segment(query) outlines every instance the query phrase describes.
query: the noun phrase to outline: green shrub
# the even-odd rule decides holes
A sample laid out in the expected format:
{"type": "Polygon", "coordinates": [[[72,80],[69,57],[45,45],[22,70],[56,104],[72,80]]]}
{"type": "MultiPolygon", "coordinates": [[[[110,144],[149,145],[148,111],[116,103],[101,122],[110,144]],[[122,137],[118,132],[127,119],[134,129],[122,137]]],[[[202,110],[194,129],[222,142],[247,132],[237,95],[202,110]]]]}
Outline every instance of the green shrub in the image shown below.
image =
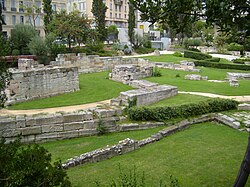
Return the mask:
{"type": "Polygon", "coordinates": [[[160,70],[156,65],[153,70],[153,77],[161,77],[162,75],[161,71],[160,70]]]}
{"type": "Polygon", "coordinates": [[[212,57],[214,58],[205,59],[206,61],[211,62],[220,62],[220,58],[212,57]]]}
{"type": "Polygon", "coordinates": [[[188,49],[190,46],[193,47],[201,46],[202,45],[202,41],[199,39],[187,39],[187,37],[184,41],[185,48],[188,49]]]}
{"type": "Polygon", "coordinates": [[[141,47],[134,49],[136,53],[141,54],[145,54],[153,52],[155,49],[151,48],[141,47]]]}
{"type": "Polygon", "coordinates": [[[165,106],[167,107],[157,107],[153,108],[149,107],[133,107],[128,109],[128,116],[131,120],[146,121],[164,121],[176,118],[186,118],[204,114],[235,109],[237,108],[238,103],[237,101],[222,99],[209,99],[209,100],[198,103],[188,104],[177,106],[171,107],[165,106]]]}
{"type": "Polygon", "coordinates": [[[107,133],[107,129],[105,125],[104,124],[103,120],[99,119],[96,130],[98,131],[98,136],[103,135],[107,133]]]}
{"type": "Polygon", "coordinates": [[[190,51],[184,51],[184,57],[186,58],[190,58],[200,60],[204,60],[210,58],[212,58],[212,56],[210,55],[198,52],[190,51]]]}
{"type": "Polygon", "coordinates": [[[245,59],[240,58],[239,59],[235,59],[231,62],[238,64],[245,64],[245,62],[250,62],[250,59],[248,58],[243,58],[245,59]]]}
{"type": "Polygon", "coordinates": [[[228,51],[243,51],[243,46],[239,44],[235,43],[230,43],[227,48],[228,51]]]}
{"type": "Polygon", "coordinates": [[[229,64],[223,64],[219,63],[211,62],[204,60],[199,60],[201,61],[196,61],[194,62],[196,66],[200,66],[209,67],[221,69],[228,69],[243,70],[250,70],[250,66],[246,65],[229,64]]]}
{"type": "Polygon", "coordinates": [[[29,42],[28,47],[31,54],[38,56],[43,56],[48,54],[49,50],[45,42],[41,37],[37,36],[33,38],[31,38],[33,39],[29,42]]]}
{"type": "Polygon", "coordinates": [[[179,57],[183,57],[184,56],[180,53],[182,52],[178,52],[178,51],[174,53],[173,56],[179,57]]]}
{"type": "Polygon", "coordinates": [[[197,52],[201,52],[199,49],[195,48],[188,48],[188,50],[197,52]]]}

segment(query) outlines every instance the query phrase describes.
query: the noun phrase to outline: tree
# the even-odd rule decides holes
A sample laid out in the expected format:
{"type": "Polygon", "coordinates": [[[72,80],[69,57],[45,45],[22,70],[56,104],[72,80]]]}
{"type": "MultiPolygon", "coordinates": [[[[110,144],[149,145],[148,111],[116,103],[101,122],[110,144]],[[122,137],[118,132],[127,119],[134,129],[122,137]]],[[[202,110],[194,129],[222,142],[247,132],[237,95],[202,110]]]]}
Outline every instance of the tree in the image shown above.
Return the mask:
{"type": "Polygon", "coordinates": [[[62,11],[59,13],[55,14],[54,18],[50,23],[48,27],[50,28],[51,32],[55,33],[56,35],[61,37],[63,38],[67,38],[69,49],[71,49],[71,46],[72,40],[78,39],[79,41],[81,38],[81,42],[85,42],[87,38],[88,37],[86,37],[90,29],[90,20],[89,20],[83,15],[81,15],[79,11],[75,10],[67,14],[67,12],[66,11],[62,11]]]}
{"type": "Polygon", "coordinates": [[[105,15],[107,8],[103,0],[93,0],[92,6],[92,10],[91,11],[93,14],[95,18],[96,27],[97,31],[99,34],[99,40],[101,41],[105,41],[107,37],[107,30],[105,26],[105,15]]]}
{"type": "Polygon", "coordinates": [[[43,11],[45,15],[44,16],[44,21],[45,33],[48,33],[49,31],[49,26],[48,26],[51,21],[52,21],[53,17],[53,13],[52,6],[51,4],[52,0],[43,0],[43,11]]]}
{"type": "Polygon", "coordinates": [[[134,44],[135,30],[134,32],[135,26],[135,10],[133,4],[129,3],[129,8],[128,23],[128,32],[129,40],[132,46],[134,44]]]}
{"type": "Polygon", "coordinates": [[[26,5],[22,4],[24,5],[20,5],[20,8],[23,8],[25,10],[26,14],[26,16],[28,16],[30,20],[30,24],[36,29],[36,21],[38,17],[42,15],[41,8],[42,7],[37,6],[36,2],[33,0],[26,0],[26,5]]]}
{"type": "Polygon", "coordinates": [[[33,37],[37,36],[37,34],[33,26],[28,25],[18,24],[19,25],[15,25],[11,32],[11,37],[10,39],[13,49],[17,49],[22,54],[29,54],[28,47],[27,47],[29,43],[32,39],[33,37]]]}
{"type": "Polygon", "coordinates": [[[67,187],[71,186],[71,184],[67,177],[66,171],[62,167],[60,162],[55,162],[52,166],[51,161],[51,156],[46,149],[41,146],[37,144],[28,145],[24,145],[20,143],[20,139],[18,139],[13,142],[6,144],[5,140],[1,138],[0,143],[0,186],[8,187],[15,186],[19,187],[24,186],[39,187],[49,187],[60,186],[67,187]]]}
{"type": "Polygon", "coordinates": [[[2,11],[3,7],[2,6],[2,2],[0,2],[0,38],[2,35],[2,26],[5,25],[5,22],[2,15],[2,11]]]}

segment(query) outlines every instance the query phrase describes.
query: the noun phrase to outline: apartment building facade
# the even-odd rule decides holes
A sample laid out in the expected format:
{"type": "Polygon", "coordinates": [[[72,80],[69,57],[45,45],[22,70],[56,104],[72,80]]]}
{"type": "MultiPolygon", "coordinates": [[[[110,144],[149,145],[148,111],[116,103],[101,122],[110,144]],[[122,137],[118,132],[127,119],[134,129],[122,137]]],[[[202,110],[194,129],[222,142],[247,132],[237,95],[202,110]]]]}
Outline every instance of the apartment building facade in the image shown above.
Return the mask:
{"type": "MultiPolygon", "coordinates": [[[[7,25],[3,25],[3,34],[7,36],[11,36],[11,31],[16,24],[29,24],[34,26],[39,33],[41,37],[45,35],[44,31],[44,27],[43,18],[44,14],[42,10],[42,0],[0,0],[2,4],[3,10],[3,17],[7,25]],[[34,5],[41,10],[39,12],[35,12],[31,15],[25,11],[25,7],[29,7],[34,5]]],[[[104,0],[107,7],[106,16],[106,26],[112,25],[116,25],[120,28],[127,28],[128,24],[127,22],[129,9],[128,0],[104,0]]],[[[93,0],[52,0],[52,9],[58,12],[62,10],[67,10],[69,13],[75,9],[79,10],[80,12],[84,14],[90,19],[94,19],[92,12],[91,12],[93,0]]]]}
{"type": "MultiPolygon", "coordinates": [[[[17,23],[18,24],[26,24],[34,26],[41,37],[45,36],[43,18],[44,14],[42,10],[42,0],[0,0],[2,4],[3,10],[2,16],[6,24],[7,25],[3,25],[3,35],[5,36],[9,36],[11,35],[11,31],[17,23]],[[36,8],[32,8],[32,13],[27,14],[26,8],[29,7],[33,7],[33,4],[36,8]],[[36,10],[37,7],[38,10],[36,10]]],[[[55,11],[59,11],[63,9],[66,9],[66,4],[67,0],[53,0],[52,3],[52,9],[55,11]]]]}

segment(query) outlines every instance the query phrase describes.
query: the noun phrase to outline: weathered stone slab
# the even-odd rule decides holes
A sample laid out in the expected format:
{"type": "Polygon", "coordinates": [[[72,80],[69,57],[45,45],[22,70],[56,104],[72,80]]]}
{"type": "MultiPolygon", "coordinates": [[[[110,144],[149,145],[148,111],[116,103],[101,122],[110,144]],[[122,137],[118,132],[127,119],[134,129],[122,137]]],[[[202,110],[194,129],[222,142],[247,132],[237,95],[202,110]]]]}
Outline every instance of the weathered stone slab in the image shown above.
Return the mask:
{"type": "Polygon", "coordinates": [[[250,110],[250,104],[246,103],[243,103],[238,105],[238,110],[250,110]]]}
{"type": "Polygon", "coordinates": [[[43,125],[42,128],[42,133],[55,132],[59,132],[64,130],[64,126],[61,124],[52,124],[50,125],[43,125]]]}
{"type": "Polygon", "coordinates": [[[27,135],[31,135],[40,134],[42,133],[42,130],[40,126],[34,126],[36,127],[31,127],[23,128],[22,127],[21,132],[23,136],[27,135]]]}
{"type": "Polygon", "coordinates": [[[64,131],[69,131],[83,129],[84,128],[84,124],[81,122],[73,122],[71,123],[64,123],[63,127],[64,131]]]}

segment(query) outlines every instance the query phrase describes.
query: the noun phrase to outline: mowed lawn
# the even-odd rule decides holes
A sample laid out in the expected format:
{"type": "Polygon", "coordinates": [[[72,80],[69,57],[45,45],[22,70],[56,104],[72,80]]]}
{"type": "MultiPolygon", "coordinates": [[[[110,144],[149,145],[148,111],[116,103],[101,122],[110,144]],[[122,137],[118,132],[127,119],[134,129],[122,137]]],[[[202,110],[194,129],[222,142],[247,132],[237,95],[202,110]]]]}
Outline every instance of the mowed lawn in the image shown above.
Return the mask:
{"type": "Polygon", "coordinates": [[[108,72],[99,72],[101,73],[81,74],[79,77],[80,87],[80,91],[72,93],[65,94],[54,96],[47,98],[31,101],[26,102],[14,105],[8,108],[13,109],[32,109],[47,108],[65,106],[76,105],[96,102],[105,100],[113,98],[119,96],[120,92],[132,89],[131,87],[118,82],[113,81],[108,79],[108,72]]]}
{"type": "MultiPolygon", "coordinates": [[[[160,186],[160,180],[169,187],[169,176],[171,175],[178,179],[180,186],[190,187],[213,186],[225,187],[232,186],[236,177],[247,146],[248,137],[248,133],[244,132],[240,132],[224,126],[211,123],[204,123],[195,125],[188,129],[177,133],[163,139],[158,142],[146,146],[140,149],[130,153],[112,158],[108,160],[83,166],[80,166],[67,170],[70,180],[73,184],[73,186],[80,187],[96,186],[94,181],[99,181],[101,186],[110,186],[113,179],[117,180],[119,176],[119,165],[125,173],[129,174],[129,171],[136,167],[137,174],[141,176],[144,171],[146,186],[160,186]]],[[[247,186],[250,185],[249,181],[247,186]]]]}
{"type": "Polygon", "coordinates": [[[203,67],[197,67],[202,70],[201,71],[200,73],[194,72],[179,71],[167,69],[160,69],[162,76],[160,77],[154,77],[146,78],[146,80],[157,83],[170,85],[177,86],[179,91],[201,92],[218,94],[231,96],[238,95],[250,95],[250,81],[248,80],[240,80],[239,82],[240,86],[238,87],[230,87],[229,83],[227,82],[219,83],[204,81],[185,80],[185,75],[190,74],[199,74],[203,76],[208,76],[209,81],[210,80],[224,80],[226,77],[226,73],[229,72],[240,72],[249,73],[249,71],[230,70],[222,69],[209,68],[203,67]]]}

